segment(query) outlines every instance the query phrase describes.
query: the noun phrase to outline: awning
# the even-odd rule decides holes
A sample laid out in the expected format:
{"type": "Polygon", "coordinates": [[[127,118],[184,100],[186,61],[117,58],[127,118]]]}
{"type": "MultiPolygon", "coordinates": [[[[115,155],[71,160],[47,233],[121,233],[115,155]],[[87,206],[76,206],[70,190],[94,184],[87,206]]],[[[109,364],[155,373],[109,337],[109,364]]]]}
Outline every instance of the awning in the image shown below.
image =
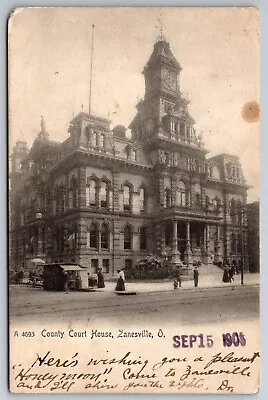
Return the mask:
{"type": "Polygon", "coordinates": [[[82,268],[81,266],[77,265],[64,265],[60,264],[60,267],[66,271],[86,271],[86,268],[82,268]]]}

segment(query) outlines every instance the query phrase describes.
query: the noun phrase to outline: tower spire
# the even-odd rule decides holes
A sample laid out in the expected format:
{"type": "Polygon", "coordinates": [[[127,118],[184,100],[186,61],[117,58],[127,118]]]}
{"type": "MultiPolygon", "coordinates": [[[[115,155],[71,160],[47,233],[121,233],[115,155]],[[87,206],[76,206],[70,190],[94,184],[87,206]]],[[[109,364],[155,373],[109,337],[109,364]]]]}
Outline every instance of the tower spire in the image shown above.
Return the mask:
{"type": "Polygon", "coordinates": [[[92,92],[92,75],[93,63],[93,59],[94,41],[94,30],[95,26],[96,25],[92,24],[92,32],[91,49],[91,54],[90,71],[90,78],[89,95],[89,105],[88,112],[89,110],[89,115],[91,114],[91,110],[92,92]]]}

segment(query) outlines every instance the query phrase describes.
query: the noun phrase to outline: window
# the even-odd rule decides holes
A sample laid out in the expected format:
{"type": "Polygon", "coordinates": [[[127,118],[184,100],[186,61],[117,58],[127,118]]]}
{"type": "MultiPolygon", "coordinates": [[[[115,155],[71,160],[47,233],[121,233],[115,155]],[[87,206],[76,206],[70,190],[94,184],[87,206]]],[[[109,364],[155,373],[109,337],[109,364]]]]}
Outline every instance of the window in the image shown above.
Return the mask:
{"type": "Polygon", "coordinates": [[[130,226],[128,225],[126,225],[124,229],[124,249],[127,250],[131,250],[132,235],[132,231],[130,226]]]}
{"type": "Polygon", "coordinates": [[[183,181],[180,181],[178,185],[177,198],[177,205],[185,207],[186,205],[186,194],[185,185],[183,181]]]}
{"type": "Polygon", "coordinates": [[[100,136],[100,142],[99,146],[103,148],[104,146],[105,141],[105,137],[102,133],[100,136]]]}
{"type": "Polygon", "coordinates": [[[200,193],[196,193],[195,196],[195,202],[196,206],[200,206],[201,204],[201,197],[200,193]]]}
{"type": "Polygon", "coordinates": [[[146,250],[147,248],[147,228],[145,227],[141,227],[140,230],[140,250],[146,250]]]}
{"type": "Polygon", "coordinates": [[[242,208],[242,204],[240,199],[238,199],[237,204],[237,209],[238,223],[241,224],[242,224],[242,215],[243,217],[242,208]]]}
{"type": "Polygon", "coordinates": [[[101,182],[100,191],[100,206],[104,208],[107,208],[108,206],[108,196],[107,183],[105,182],[101,182]]]}
{"type": "Polygon", "coordinates": [[[103,267],[103,272],[105,273],[109,273],[109,259],[103,259],[102,265],[103,267]]]}
{"type": "Polygon", "coordinates": [[[130,190],[129,186],[124,186],[123,193],[123,205],[124,211],[130,211],[131,209],[131,197],[130,190]]]}
{"type": "Polygon", "coordinates": [[[92,223],[90,226],[90,248],[98,248],[98,228],[96,223],[92,223]]]}
{"type": "MultiPolygon", "coordinates": [[[[64,190],[63,186],[60,186],[55,189],[55,196],[56,210],[56,214],[60,214],[60,213],[64,212],[64,190]]],[[[41,202],[39,202],[38,209],[42,208],[41,207],[41,202]]],[[[75,187],[74,190],[75,192],[75,187]]],[[[72,200],[74,200],[73,198],[72,200]]]]}
{"type": "Polygon", "coordinates": [[[139,160],[138,159],[137,154],[137,150],[132,150],[132,159],[135,161],[139,160]]]}
{"type": "Polygon", "coordinates": [[[180,135],[184,136],[185,134],[185,127],[184,123],[180,123],[180,135]]]}
{"type": "Polygon", "coordinates": [[[77,180],[73,177],[70,182],[70,208],[74,208],[77,207],[77,180]]]}
{"type": "Polygon", "coordinates": [[[90,142],[91,133],[91,129],[90,126],[87,126],[85,132],[86,139],[87,141],[88,146],[90,142]]]}
{"type": "Polygon", "coordinates": [[[234,199],[232,197],[230,204],[230,215],[232,223],[234,223],[235,225],[236,221],[236,203],[234,199]]]}
{"type": "Polygon", "coordinates": [[[97,188],[96,182],[95,180],[91,180],[90,179],[89,184],[86,188],[86,205],[89,206],[96,206],[97,193],[96,186],[97,188]]]}
{"type": "Polygon", "coordinates": [[[168,188],[166,188],[165,191],[164,206],[166,208],[170,207],[171,205],[171,190],[168,188]]]}
{"type": "Polygon", "coordinates": [[[102,224],[100,233],[101,239],[101,249],[108,249],[109,247],[109,227],[106,223],[102,224]]]}
{"type": "Polygon", "coordinates": [[[93,132],[92,137],[92,143],[93,147],[97,147],[98,143],[97,142],[97,133],[95,132],[93,132]]]}
{"type": "Polygon", "coordinates": [[[140,210],[141,214],[143,212],[145,212],[146,204],[145,192],[144,188],[141,188],[140,191],[140,210]]]}

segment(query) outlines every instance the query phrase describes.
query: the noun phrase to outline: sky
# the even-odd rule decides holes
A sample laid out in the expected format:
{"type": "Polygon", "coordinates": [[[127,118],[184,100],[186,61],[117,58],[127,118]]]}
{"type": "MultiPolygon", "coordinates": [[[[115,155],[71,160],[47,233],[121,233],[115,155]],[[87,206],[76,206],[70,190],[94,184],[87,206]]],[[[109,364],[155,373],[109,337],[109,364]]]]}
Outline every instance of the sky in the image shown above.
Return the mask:
{"type": "Polygon", "coordinates": [[[153,46],[160,34],[160,19],[163,33],[182,68],[180,76],[180,87],[190,100],[189,111],[196,121],[196,130],[203,133],[203,137],[210,156],[224,152],[239,155],[247,183],[253,186],[248,193],[248,201],[259,200],[259,122],[248,122],[243,119],[241,111],[245,103],[253,101],[259,102],[259,16],[254,8],[183,8],[177,7],[155,8],[112,8],[97,7],[93,8],[32,8],[17,10],[9,22],[9,120],[10,152],[17,140],[26,140],[29,147],[40,130],[40,119],[43,114],[51,139],[62,141],[68,137],[69,121],[81,111],[88,112],[92,26],[94,24],[94,45],[92,95],[92,109],[95,114],[110,118],[112,127],[118,124],[128,126],[136,112],[135,104],[144,96],[144,78],[141,72],[153,50],[153,46]]]}

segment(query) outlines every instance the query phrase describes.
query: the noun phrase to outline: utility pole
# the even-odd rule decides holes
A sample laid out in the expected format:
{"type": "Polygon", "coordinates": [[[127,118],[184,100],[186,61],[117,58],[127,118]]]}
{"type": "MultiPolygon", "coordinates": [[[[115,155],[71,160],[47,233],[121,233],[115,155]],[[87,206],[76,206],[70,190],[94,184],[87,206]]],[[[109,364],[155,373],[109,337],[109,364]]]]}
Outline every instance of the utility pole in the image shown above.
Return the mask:
{"type": "Polygon", "coordinates": [[[240,225],[241,243],[241,256],[242,260],[241,267],[241,285],[244,285],[244,277],[245,261],[244,236],[244,228],[243,223],[244,211],[241,207],[239,218],[240,218],[240,225]]]}
{"type": "Polygon", "coordinates": [[[91,107],[92,89],[92,76],[93,64],[93,60],[94,42],[94,30],[95,26],[96,25],[92,24],[92,33],[91,50],[91,54],[90,71],[90,78],[89,95],[89,105],[88,110],[90,116],[91,113],[91,107]]]}

